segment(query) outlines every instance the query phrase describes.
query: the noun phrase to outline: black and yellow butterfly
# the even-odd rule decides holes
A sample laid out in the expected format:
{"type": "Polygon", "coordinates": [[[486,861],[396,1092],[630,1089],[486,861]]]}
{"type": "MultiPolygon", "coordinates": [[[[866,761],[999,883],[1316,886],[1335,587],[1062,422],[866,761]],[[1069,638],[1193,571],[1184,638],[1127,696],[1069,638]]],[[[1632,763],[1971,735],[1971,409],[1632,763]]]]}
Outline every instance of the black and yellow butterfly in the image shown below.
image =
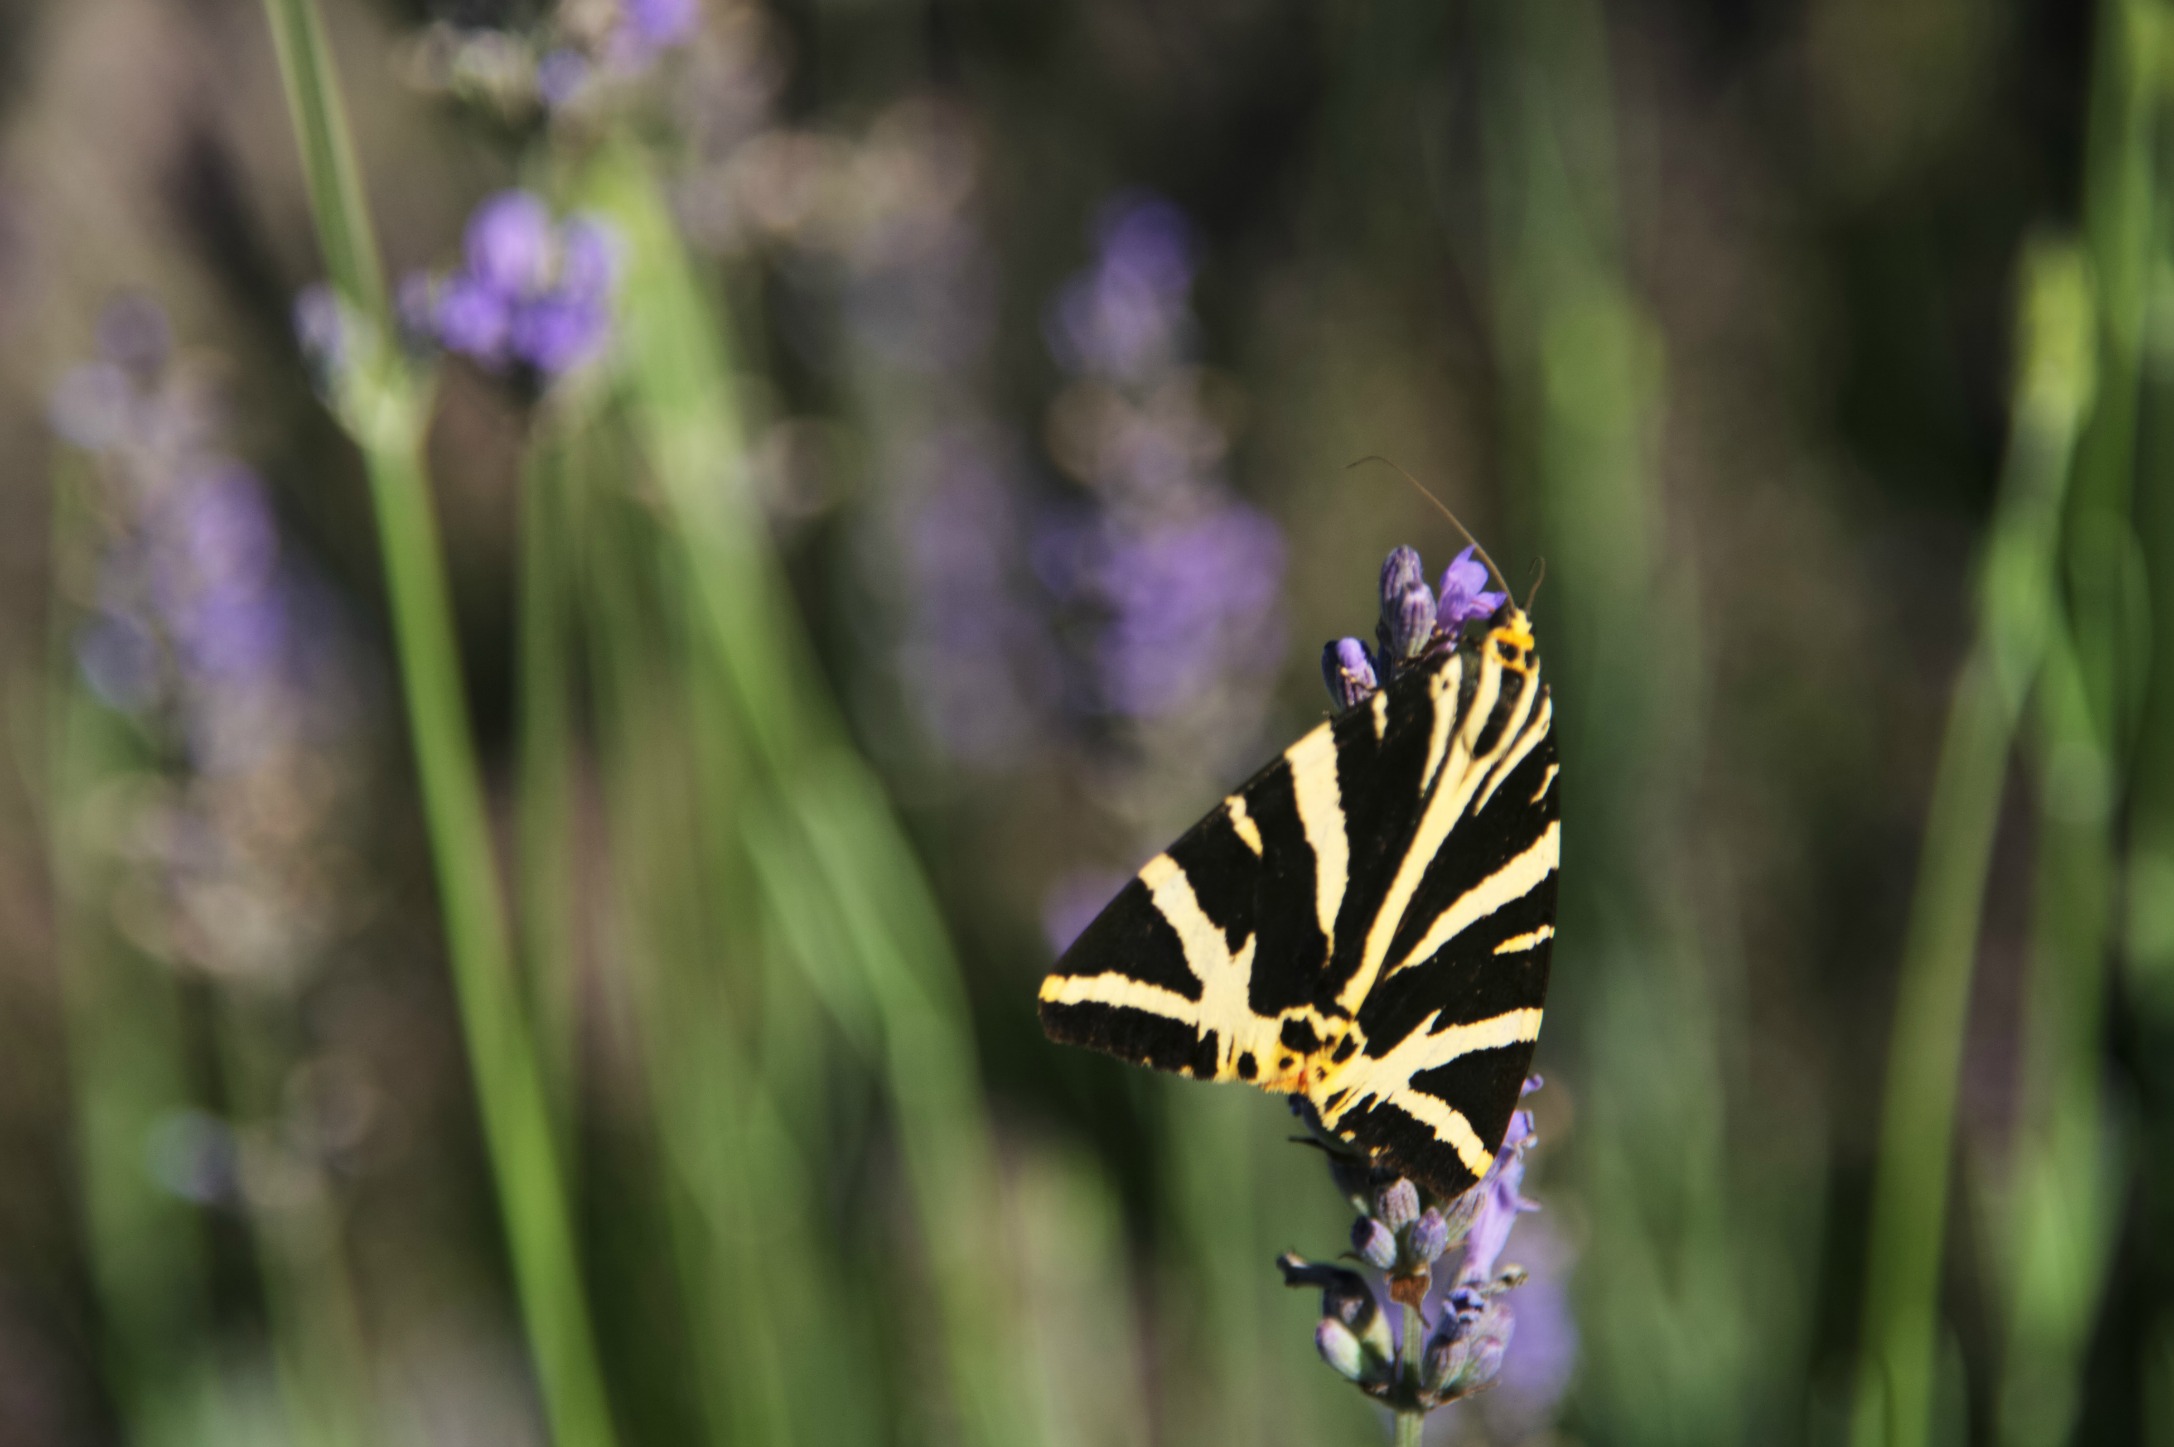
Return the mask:
{"type": "Polygon", "coordinates": [[[1272,1092],[1303,1094],[1329,1132],[1450,1199],[1484,1176],[1515,1109],[1540,1028],[1554,930],[1559,838],[1552,709],[1526,612],[1505,601],[1474,636],[1442,639],[1380,689],[1302,737],[1141,870],[1062,955],[1040,989],[1040,1017],[1049,1036],[1199,1079],[1247,1081],[1272,1092]]]}

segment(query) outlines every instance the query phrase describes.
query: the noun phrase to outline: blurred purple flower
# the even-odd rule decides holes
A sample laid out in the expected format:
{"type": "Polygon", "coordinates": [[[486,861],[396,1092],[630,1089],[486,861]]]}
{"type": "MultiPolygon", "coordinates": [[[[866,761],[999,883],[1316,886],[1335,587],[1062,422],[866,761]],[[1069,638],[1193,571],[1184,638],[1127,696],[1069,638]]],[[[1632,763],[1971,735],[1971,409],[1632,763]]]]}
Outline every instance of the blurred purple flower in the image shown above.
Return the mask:
{"type": "Polygon", "coordinates": [[[1570,1381],[1579,1350],[1579,1337],[1568,1293],[1570,1250],[1544,1217],[1526,1227],[1520,1238],[1519,1258],[1530,1274],[1515,1293],[1517,1349],[1503,1360],[1497,1386],[1484,1400],[1483,1410],[1494,1430],[1490,1435],[1500,1441],[1526,1441],[1546,1426],[1570,1381]]]}
{"type": "Polygon", "coordinates": [[[1490,1279],[1519,1214],[1540,1210],[1539,1204],[1520,1195],[1524,1171],[1523,1152],[1533,1133],[1531,1112],[1521,1109],[1513,1112],[1510,1124],[1487,1177],[1472,1189],[1481,1194],[1465,1243],[1464,1259],[1457,1278],[1460,1285],[1484,1283],[1490,1279]]]}
{"type": "Polygon", "coordinates": [[[1174,361],[1188,340],[1191,321],[1188,296],[1194,269],[1192,230],[1182,211],[1164,199],[1140,193],[1126,193],[1105,207],[1097,229],[1097,261],[1063,285],[1044,328],[1053,354],[1068,371],[1099,373],[1117,380],[1134,381],[1156,367],[1174,361]]]}
{"type": "Polygon", "coordinates": [[[505,361],[513,323],[514,299],[478,279],[457,273],[437,291],[434,321],[439,342],[449,350],[459,352],[489,366],[501,365],[505,361]]]}
{"type": "Polygon", "coordinates": [[[515,312],[506,345],[512,353],[543,373],[554,376],[564,373],[601,352],[609,333],[610,314],[603,303],[589,298],[560,294],[538,298],[515,312]]]}
{"type": "Polygon", "coordinates": [[[662,49],[681,44],[692,38],[700,22],[700,0],[623,0],[623,16],[628,30],[640,43],[653,49],[662,49]]]}
{"type": "Polygon", "coordinates": [[[103,309],[97,325],[98,349],[103,358],[142,378],[154,375],[164,366],[172,350],[172,328],[164,309],[150,296],[130,291],[114,298],[103,309]]]}
{"type": "Polygon", "coordinates": [[[1281,649],[1280,631],[1271,626],[1285,556],[1280,530],[1262,514],[1240,503],[1230,503],[1202,518],[1156,531],[1134,533],[1106,520],[1083,582],[1090,599],[1110,614],[1095,654],[1104,704],[1117,713],[1138,718],[1158,718],[1182,709],[1233,668],[1257,672],[1281,649]]]}
{"type": "Polygon", "coordinates": [[[484,287],[509,297],[525,297],[544,289],[553,269],[557,238],[550,212],[541,199],[523,190],[508,190],[486,198],[473,212],[464,235],[467,274],[484,287]]]}
{"type": "Polygon", "coordinates": [[[428,316],[427,329],[441,345],[495,370],[518,363],[550,381],[599,355],[608,345],[619,266],[616,239],[601,222],[586,217],[555,224],[540,198],[521,190],[491,196],[479,206],[466,231],[464,267],[438,284],[412,279],[403,288],[404,305],[428,316]]]}
{"type": "Polygon", "coordinates": [[[1476,546],[1467,546],[1444,572],[1441,582],[1437,618],[1439,627],[1453,638],[1467,622],[1490,618],[1507,600],[1507,593],[1485,589],[1490,575],[1485,565],[1475,558],[1476,546]]]}
{"type": "Polygon", "coordinates": [[[536,77],[538,94],[548,108],[557,110],[571,103],[582,91],[591,75],[591,64],[587,57],[574,49],[563,47],[548,52],[537,64],[536,77]]]}

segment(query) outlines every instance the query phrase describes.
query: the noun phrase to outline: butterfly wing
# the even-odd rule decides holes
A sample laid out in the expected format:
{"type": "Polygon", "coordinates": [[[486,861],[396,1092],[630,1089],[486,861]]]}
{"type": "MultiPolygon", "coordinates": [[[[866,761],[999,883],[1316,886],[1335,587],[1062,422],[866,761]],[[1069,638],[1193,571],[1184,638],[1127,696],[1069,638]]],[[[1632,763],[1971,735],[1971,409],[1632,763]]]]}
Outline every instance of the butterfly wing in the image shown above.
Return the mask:
{"type": "Polygon", "coordinates": [[[1248,1081],[1272,1091],[1305,1092],[1331,1129],[1451,1195],[1478,1175],[1471,1167],[1500,1142],[1536,1035],[1553,918],[1553,753],[1537,666],[1506,668],[1490,637],[1478,648],[1446,654],[1299,740],[1142,869],[1061,957],[1041,988],[1041,1018],[1050,1037],[1198,1078],[1248,1081]],[[1514,899],[1503,895],[1544,862],[1545,873],[1514,899]],[[1520,950],[1496,949],[1530,935],[1520,950]]]}
{"type": "Polygon", "coordinates": [[[1425,790],[1426,804],[1385,870],[1385,889],[1374,914],[1340,939],[1332,971],[1341,1002],[1354,1012],[1358,1047],[1310,1084],[1308,1092],[1326,1126],[1450,1196],[1483,1176],[1515,1110],[1541,1025],[1554,932],[1559,838],[1552,705],[1535,657],[1520,648],[1508,664],[1498,636],[1490,636],[1453,695],[1439,689],[1448,739],[1425,790]]]}

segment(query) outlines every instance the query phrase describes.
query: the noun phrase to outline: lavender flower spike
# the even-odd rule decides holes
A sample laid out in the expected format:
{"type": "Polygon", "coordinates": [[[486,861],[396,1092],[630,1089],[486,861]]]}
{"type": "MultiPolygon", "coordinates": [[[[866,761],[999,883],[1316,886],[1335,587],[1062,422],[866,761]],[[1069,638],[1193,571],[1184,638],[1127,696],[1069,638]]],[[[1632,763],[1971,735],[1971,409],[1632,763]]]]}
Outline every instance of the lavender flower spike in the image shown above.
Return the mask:
{"type": "Polygon", "coordinates": [[[1347,637],[1325,645],[1322,658],[1324,680],[1333,703],[1339,711],[1351,708],[1375,692],[1378,686],[1375,670],[1364,644],[1357,638],[1347,637]]]}
{"type": "Polygon", "coordinates": [[[1488,1175],[1474,1190],[1481,1194],[1465,1243],[1465,1257],[1457,1280],[1464,1285],[1477,1285],[1490,1280],[1518,1215],[1540,1207],[1520,1194],[1524,1169],[1523,1152],[1534,1136],[1530,1111],[1516,1110],[1488,1175]]]}
{"type": "Polygon", "coordinates": [[[1439,627],[1446,633],[1454,635],[1468,622],[1491,617],[1508,599],[1506,592],[1486,590],[1489,569],[1475,558],[1476,547],[1468,546],[1456,558],[1442,576],[1436,617],[1439,627]]]}
{"type": "Polygon", "coordinates": [[[1434,595],[1425,583],[1420,555],[1412,548],[1400,546],[1387,555],[1381,574],[1381,611],[1377,634],[1386,659],[1391,667],[1420,654],[1431,640],[1434,633],[1437,607],[1434,595]]]}

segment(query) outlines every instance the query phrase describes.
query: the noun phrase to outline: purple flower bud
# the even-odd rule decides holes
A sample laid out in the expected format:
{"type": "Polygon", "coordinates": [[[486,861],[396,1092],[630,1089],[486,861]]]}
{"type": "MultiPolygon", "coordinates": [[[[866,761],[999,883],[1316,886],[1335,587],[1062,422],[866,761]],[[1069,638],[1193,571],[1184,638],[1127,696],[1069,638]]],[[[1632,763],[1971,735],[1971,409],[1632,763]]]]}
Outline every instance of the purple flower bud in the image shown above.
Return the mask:
{"type": "Polygon", "coordinates": [[[1395,1234],[1381,1222],[1369,1216],[1362,1215],[1355,1219],[1351,1232],[1351,1240],[1354,1251],[1370,1265],[1385,1271],[1394,1267],[1397,1257],[1397,1246],[1395,1234]]]}
{"type": "Polygon", "coordinates": [[[1375,671],[1365,645],[1357,638],[1346,637],[1324,646],[1322,661],[1324,679],[1334,706],[1340,711],[1354,706],[1372,694],[1378,686],[1375,671]]]}
{"type": "Polygon", "coordinates": [[[1288,1251],[1277,1259],[1287,1287],[1315,1286],[1322,1290],[1322,1316],[1334,1319],[1349,1327],[1367,1348],[1385,1359],[1393,1354],[1393,1342],[1387,1316],[1380,1309],[1366,1278],[1345,1268],[1309,1262],[1288,1251]]]}
{"type": "Polygon", "coordinates": [[[542,288],[549,280],[555,252],[555,240],[550,213],[540,198],[524,190],[507,190],[490,197],[475,210],[466,230],[465,245],[468,271],[475,281],[510,298],[530,294],[542,288]]]}
{"type": "Polygon", "coordinates": [[[1358,1337],[1341,1321],[1334,1317],[1325,1317],[1317,1324],[1316,1337],[1317,1351],[1328,1365],[1348,1380],[1359,1381],[1367,1374],[1366,1354],[1358,1337]]]}
{"type": "Polygon", "coordinates": [[[553,293],[523,305],[515,313],[506,339],[509,352],[548,376],[558,376],[600,352],[608,331],[609,317],[601,302],[553,293]]]}
{"type": "Polygon", "coordinates": [[[1388,554],[1382,567],[1380,579],[1380,597],[1383,616],[1387,617],[1396,603],[1411,586],[1424,584],[1423,563],[1418,552],[1408,546],[1399,546],[1388,554]]]}
{"type": "Polygon", "coordinates": [[[536,77],[538,93],[545,106],[554,110],[561,109],[576,99],[589,77],[591,69],[588,59],[576,50],[562,47],[549,52],[538,62],[536,77]]]}
{"type": "Polygon", "coordinates": [[[700,11],[698,0],[623,0],[623,14],[628,30],[637,42],[653,51],[681,44],[691,38],[699,23],[700,11]]]}
{"type": "Polygon", "coordinates": [[[1502,1144],[1486,1177],[1472,1189],[1477,1198],[1465,1244],[1465,1254],[1458,1278],[1461,1283],[1479,1283],[1490,1279],[1518,1214],[1540,1209],[1538,1203],[1525,1199],[1520,1193],[1524,1169],[1523,1150],[1533,1134],[1530,1112],[1515,1111],[1502,1144]]]}
{"type": "Polygon", "coordinates": [[[172,349],[172,329],[165,310],[152,297],[139,293],[125,293],[112,299],[102,310],[97,326],[98,349],[105,359],[142,378],[154,375],[162,368],[172,349]]]}
{"type": "Polygon", "coordinates": [[[1507,1347],[1514,1332],[1514,1317],[1505,1301],[1474,1291],[1454,1291],[1436,1334],[1428,1343],[1422,1361],[1422,1386],[1441,1401],[1466,1396],[1493,1384],[1500,1373],[1507,1347]]]}
{"type": "Polygon", "coordinates": [[[1412,1225],[1407,1242],[1411,1257],[1419,1263],[1430,1263],[1442,1255],[1448,1245],[1449,1227],[1441,1212],[1430,1205],[1412,1225]]]}
{"type": "Polygon", "coordinates": [[[1507,601],[1507,593],[1487,590],[1488,568],[1475,558],[1476,548],[1468,545],[1443,574],[1437,611],[1437,621],[1444,632],[1454,636],[1467,622],[1489,618],[1507,601]]]}
{"type": "Polygon", "coordinates": [[[1411,585],[1385,610],[1380,624],[1382,646],[1391,660],[1401,662],[1418,656],[1432,639],[1436,626],[1437,607],[1433,592],[1422,582],[1411,585]]]}
{"type": "Polygon", "coordinates": [[[1420,1211],[1420,1203],[1416,1186],[1407,1178],[1400,1177],[1387,1185],[1378,1193],[1374,1215],[1392,1231],[1400,1231],[1418,1218],[1420,1211]]]}
{"type": "Polygon", "coordinates": [[[435,318],[437,335],[442,345],[491,366],[501,365],[506,358],[513,320],[513,306],[506,294],[464,273],[449,278],[438,291],[435,318]]]}

